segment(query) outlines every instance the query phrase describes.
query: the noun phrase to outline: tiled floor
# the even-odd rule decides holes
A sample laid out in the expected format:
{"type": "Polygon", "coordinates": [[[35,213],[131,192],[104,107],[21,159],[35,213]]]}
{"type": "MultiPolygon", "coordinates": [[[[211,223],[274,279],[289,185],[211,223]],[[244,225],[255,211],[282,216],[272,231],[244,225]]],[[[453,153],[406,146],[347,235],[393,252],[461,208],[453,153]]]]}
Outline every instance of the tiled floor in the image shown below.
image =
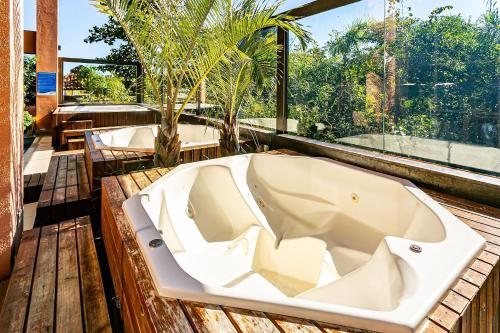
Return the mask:
{"type": "Polygon", "coordinates": [[[24,206],[23,219],[23,229],[26,230],[32,229],[34,224],[35,218],[36,216],[37,202],[32,202],[34,203],[25,204],[24,206]]]}
{"type": "Polygon", "coordinates": [[[50,136],[41,136],[37,137],[33,143],[24,155],[24,174],[43,173],[47,172],[51,157],[54,151],[51,144],[52,140],[50,136]]]}

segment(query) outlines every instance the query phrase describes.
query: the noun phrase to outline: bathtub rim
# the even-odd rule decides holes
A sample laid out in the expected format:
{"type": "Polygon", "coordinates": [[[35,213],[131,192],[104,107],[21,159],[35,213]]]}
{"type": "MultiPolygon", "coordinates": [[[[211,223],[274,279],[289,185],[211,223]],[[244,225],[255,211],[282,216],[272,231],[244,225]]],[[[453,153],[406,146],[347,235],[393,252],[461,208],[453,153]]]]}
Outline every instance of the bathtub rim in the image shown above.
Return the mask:
{"type": "MultiPolygon", "coordinates": [[[[159,248],[151,251],[146,244],[148,239],[162,237],[145,211],[129,212],[130,207],[141,207],[140,195],[148,192],[161,184],[161,180],[168,178],[183,170],[199,166],[216,164],[218,160],[209,160],[180,166],[165,175],[135,195],[123,202],[123,210],[133,232],[149,269],[157,291],[160,296],[178,298],[193,301],[240,307],[258,311],[271,312],[354,327],[392,332],[412,332],[418,329],[424,322],[427,315],[439,302],[451,286],[475,258],[475,256],[485,245],[484,239],[460,221],[461,228],[470,229],[474,246],[469,246],[467,254],[454,261],[454,269],[447,270],[447,278],[437,285],[442,288],[435,287],[431,290],[432,302],[426,297],[424,307],[421,303],[418,308],[414,305],[415,312],[404,315],[395,310],[387,311],[379,311],[294,298],[275,299],[267,300],[255,298],[250,294],[237,292],[233,290],[221,287],[204,285],[186,272],[175,259],[165,243],[159,248]],[[149,222],[150,225],[135,231],[131,221],[137,213],[149,222]],[[167,274],[158,274],[163,270],[152,262],[161,258],[165,259],[165,253],[171,263],[163,267],[169,267],[167,274]],[[172,283],[166,275],[181,275],[175,287],[164,287],[172,283]],[[159,251],[164,248],[168,251],[159,251]]],[[[365,172],[398,181],[441,219],[448,218],[458,219],[408,180],[325,158],[315,158],[304,156],[272,155],[277,158],[301,158],[318,159],[333,163],[339,164],[365,172]]],[[[425,246],[433,243],[420,242],[407,240],[425,246]]],[[[446,246],[447,239],[437,243],[446,246]]],[[[389,238],[401,239],[398,237],[387,236],[383,239],[389,238]]],[[[259,154],[248,154],[244,157],[254,155],[263,155],[259,154]]],[[[447,226],[443,224],[446,232],[447,226]]],[[[402,300],[400,305],[406,301],[402,300]]]]}
{"type": "MultiPolygon", "coordinates": [[[[92,131],[91,136],[92,142],[94,149],[99,150],[125,151],[130,152],[140,152],[148,154],[153,154],[157,151],[153,148],[152,149],[146,148],[140,148],[117,146],[108,146],[103,143],[100,137],[100,134],[94,134],[92,131]]],[[[181,141],[181,151],[185,149],[189,149],[201,147],[212,147],[219,146],[220,144],[219,140],[213,140],[211,141],[204,141],[199,143],[195,143],[189,142],[189,144],[183,146],[181,141]]],[[[143,125],[125,126],[120,128],[116,128],[109,131],[117,131],[132,128],[136,128],[149,127],[153,128],[161,125],[158,124],[151,124],[149,125],[143,125]]],[[[185,124],[188,125],[197,126],[201,126],[203,125],[189,124],[185,124]]],[[[101,133],[103,134],[109,132],[108,130],[107,132],[101,133]]],[[[216,127],[212,129],[217,130],[216,127]]]]}

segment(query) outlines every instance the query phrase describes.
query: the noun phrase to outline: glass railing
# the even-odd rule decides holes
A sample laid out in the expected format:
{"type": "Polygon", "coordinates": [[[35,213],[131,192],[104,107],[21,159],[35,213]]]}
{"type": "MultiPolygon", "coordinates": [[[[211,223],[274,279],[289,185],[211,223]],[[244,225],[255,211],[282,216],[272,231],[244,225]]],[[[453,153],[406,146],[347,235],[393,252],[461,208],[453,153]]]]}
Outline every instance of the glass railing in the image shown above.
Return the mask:
{"type": "Polygon", "coordinates": [[[440,2],[411,0],[365,0],[299,20],[311,31],[314,41],[306,50],[298,49],[294,37],[290,38],[288,109],[288,132],[328,142],[342,143],[494,174],[500,176],[499,55],[498,45],[500,40],[497,2],[452,0],[440,2]]]}

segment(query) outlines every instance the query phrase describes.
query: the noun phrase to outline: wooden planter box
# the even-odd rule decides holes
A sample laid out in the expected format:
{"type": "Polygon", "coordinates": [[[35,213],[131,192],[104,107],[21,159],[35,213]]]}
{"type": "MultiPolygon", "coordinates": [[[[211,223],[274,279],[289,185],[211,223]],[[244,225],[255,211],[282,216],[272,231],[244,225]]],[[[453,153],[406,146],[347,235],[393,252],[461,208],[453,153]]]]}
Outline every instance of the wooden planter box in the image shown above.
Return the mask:
{"type": "MultiPolygon", "coordinates": [[[[155,286],[137,242],[122,209],[122,202],[164,175],[172,169],[152,169],[125,175],[103,178],[102,205],[102,232],[116,295],[120,301],[122,321],[126,332],[310,332],[314,333],[335,332],[367,332],[363,330],[297,318],[212,304],[205,304],[161,297],[156,292],[155,286]]],[[[436,192],[423,189],[430,195],[461,220],[487,239],[487,247],[477,257],[429,314],[422,324],[422,332],[435,332],[439,333],[452,332],[499,332],[500,238],[500,210],[436,192]]]]}
{"type": "MultiPolygon", "coordinates": [[[[103,177],[127,173],[140,170],[149,169],[153,167],[154,154],[150,153],[113,150],[108,150],[96,149],[91,135],[102,133],[108,130],[92,130],[85,132],[85,144],[84,149],[85,161],[92,191],[100,188],[100,182],[103,177]]],[[[221,157],[221,154],[219,145],[210,144],[182,149],[180,155],[181,163],[194,162],[221,157]]]]}

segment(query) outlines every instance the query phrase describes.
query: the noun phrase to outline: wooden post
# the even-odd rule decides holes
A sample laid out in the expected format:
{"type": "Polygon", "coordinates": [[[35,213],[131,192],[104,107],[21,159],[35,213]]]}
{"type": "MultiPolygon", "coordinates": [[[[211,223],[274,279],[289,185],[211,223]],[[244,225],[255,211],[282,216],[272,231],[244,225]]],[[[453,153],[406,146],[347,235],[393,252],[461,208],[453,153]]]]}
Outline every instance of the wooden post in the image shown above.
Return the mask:
{"type": "MultiPolygon", "coordinates": [[[[57,56],[58,50],[58,0],[37,0],[36,6],[37,16],[36,47],[37,61],[36,68],[37,76],[40,72],[47,73],[57,73],[58,67],[58,60],[57,56]]],[[[36,116],[37,128],[42,131],[50,132],[52,128],[51,114],[58,107],[58,99],[57,94],[47,95],[40,95],[37,90],[36,103],[36,116]]],[[[37,80],[37,86],[40,84],[37,80]]]]}
{"type": "Polygon", "coordinates": [[[277,44],[282,47],[278,50],[277,59],[277,91],[276,130],[278,134],[286,133],[287,127],[288,107],[287,100],[288,78],[288,64],[289,32],[278,27],[277,32],[277,44]]]}

